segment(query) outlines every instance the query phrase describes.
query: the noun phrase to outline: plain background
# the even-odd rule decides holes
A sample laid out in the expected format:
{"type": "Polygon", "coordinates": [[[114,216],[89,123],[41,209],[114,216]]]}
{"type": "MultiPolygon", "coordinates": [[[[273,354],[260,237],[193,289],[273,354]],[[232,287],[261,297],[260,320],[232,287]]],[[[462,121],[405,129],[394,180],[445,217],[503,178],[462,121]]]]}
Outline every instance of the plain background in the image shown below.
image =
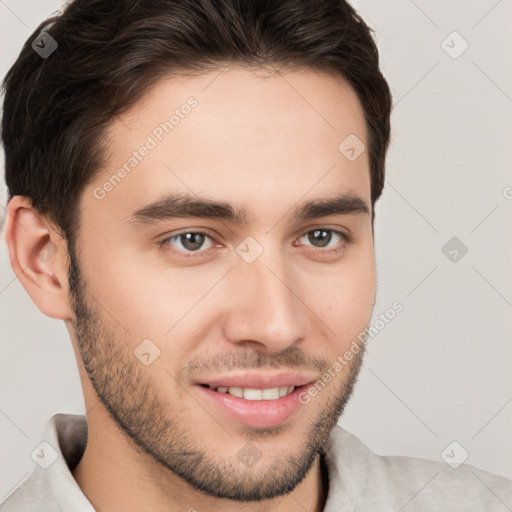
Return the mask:
{"type": "MultiPolygon", "coordinates": [[[[378,291],[374,320],[397,300],[405,309],[372,339],[355,393],[339,423],[379,454],[399,454],[439,460],[444,449],[455,440],[470,454],[467,463],[511,478],[512,435],[511,337],[512,331],[512,199],[511,148],[512,134],[512,57],[511,53],[512,3],[508,0],[451,1],[435,0],[363,0],[352,3],[376,32],[384,73],[390,84],[394,98],[392,143],[387,162],[387,182],[376,212],[376,249],[378,265],[378,291]],[[453,263],[441,249],[454,236],[468,248],[466,254],[453,263]],[[465,40],[469,46],[459,57],[453,58],[465,47],[465,40]]],[[[64,323],[44,316],[31,301],[11,269],[3,236],[0,251],[0,427],[2,434],[0,448],[0,499],[27,476],[34,465],[29,453],[39,444],[45,422],[56,412],[84,413],[84,405],[75,361],[64,323]]],[[[62,2],[43,0],[1,0],[0,5],[0,73],[3,77],[36,25],[60,7],[62,2]]],[[[3,180],[0,187],[0,205],[7,204],[3,180]]]]}

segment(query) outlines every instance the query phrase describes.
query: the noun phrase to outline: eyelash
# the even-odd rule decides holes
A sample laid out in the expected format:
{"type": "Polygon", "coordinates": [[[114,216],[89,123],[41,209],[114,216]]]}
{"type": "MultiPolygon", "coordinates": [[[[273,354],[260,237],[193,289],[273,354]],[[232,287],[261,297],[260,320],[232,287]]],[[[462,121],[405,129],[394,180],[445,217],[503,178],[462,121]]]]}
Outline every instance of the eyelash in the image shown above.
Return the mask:
{"type": "MultiPolygon", "coordinates": [[[[171,240],[177,239],[181,236],[187,234],[201,234],[213,240],[212,236],[205,232],[200,230],[194,231],[190,230],[181,232],[166,238],[161,242],[161,246],[165,246],[164,250],[171,252],[174,254],[178,253],[181,257],[188,258],[201,257],[206,252],[210,249],[192,251],[175,250],[169,248],[170,244],[166,243],[171,240]]],[[[325,227],[319,227],[317,228],[308,230],[301,235],[299,239],[315,231],[324,231],[334,233],[340,236],[344,242],[341,246],[334,249],[324,250],[321,248],[316,248],[325,254],[335,254],[339,252],[347,245],[351,244],[354,238],[350,235],[337,230],[325,227]]]]}

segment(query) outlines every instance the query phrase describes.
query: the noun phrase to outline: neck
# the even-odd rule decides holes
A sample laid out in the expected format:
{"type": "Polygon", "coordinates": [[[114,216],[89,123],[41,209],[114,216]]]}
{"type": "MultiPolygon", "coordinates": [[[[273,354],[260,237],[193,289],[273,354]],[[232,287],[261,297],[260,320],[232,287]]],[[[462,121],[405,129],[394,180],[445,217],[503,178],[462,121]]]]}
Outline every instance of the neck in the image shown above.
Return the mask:
{"type": "Polygon", "coordinates": [[[118,429],[106,411],[99,404],[88,416],[88,442],[83,456],[76,468],[71,471],[80,488],[95,508],[104,512],[123,512],[127,510],[150,511],[155,512],[180,510],[208,512],[206,511],[275,512],[299,509],[308,512],[321,512],[325,504],[328,488],[328,480],[325,466],[319,454],[307,475],[295,489],[286,495],[259,502],[241,502],[213,497],[195,489],[138,447],[134,442],[118,429]]]}

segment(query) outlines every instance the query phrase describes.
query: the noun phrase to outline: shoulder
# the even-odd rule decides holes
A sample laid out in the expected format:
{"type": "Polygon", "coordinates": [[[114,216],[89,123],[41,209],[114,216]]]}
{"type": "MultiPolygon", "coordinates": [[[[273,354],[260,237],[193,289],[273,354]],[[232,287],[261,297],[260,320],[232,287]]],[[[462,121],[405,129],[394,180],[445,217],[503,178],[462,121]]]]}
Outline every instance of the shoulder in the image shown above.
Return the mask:
{"type": "Polygon", "coordinates": [[[43,436],[43,441],[39,443],[34,453],[35,466],[30,475],[9,494],[0,505],[0,512],[51,512],[79,510],[84,511],[94,510],[89,503],[77,485],[70,471],[75,467],[84,451],[87,437],[87,422],[85,416],[69,414],[56,414],[47,422],[43,436]]]}
{"type": "Polygon", "coordinates": [[[324,451],[335,498],[350,510],[362,510],[373,505],[381,511],[388,510],[412,510],[416,512],[440,510],[444,512],[455,511],[480,511],[484,510],[493,512],[510,511],[512,507],[512,480],[479,469],[465,463],[454,469],[444,462],[404,456],[381,456],[374,453],[358,438],[337,425],[333,430],[324,451]]]}
{"type": "Polygon", "coordinates": [[[40,512],[44,506],[45,512],[61,512],[59,506],[55,500],[50,487],[38,471],[35,468],[28,478],[12,492],[8,496],[0,505],[0,512],[40,512]]]}

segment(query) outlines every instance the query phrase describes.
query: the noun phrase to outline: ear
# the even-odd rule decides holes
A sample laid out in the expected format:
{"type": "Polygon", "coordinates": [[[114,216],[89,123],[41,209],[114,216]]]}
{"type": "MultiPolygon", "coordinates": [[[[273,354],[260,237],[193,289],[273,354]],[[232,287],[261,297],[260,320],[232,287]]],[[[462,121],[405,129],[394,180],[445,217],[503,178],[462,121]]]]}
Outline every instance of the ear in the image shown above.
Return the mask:
{"type": "Polygon", "coordinates": [[[69,259],[67,249],[67,243],[55,228],[54,224],[34,209],[29,198],[21,196],[13,196],[7,206],[7,212],[4,237],[9,251],[11,265],[17,277],[38,308],[47,316],[58,319],[67,320],[74,318],[68,295],[68,281],[67,272],[69,259]]]}

